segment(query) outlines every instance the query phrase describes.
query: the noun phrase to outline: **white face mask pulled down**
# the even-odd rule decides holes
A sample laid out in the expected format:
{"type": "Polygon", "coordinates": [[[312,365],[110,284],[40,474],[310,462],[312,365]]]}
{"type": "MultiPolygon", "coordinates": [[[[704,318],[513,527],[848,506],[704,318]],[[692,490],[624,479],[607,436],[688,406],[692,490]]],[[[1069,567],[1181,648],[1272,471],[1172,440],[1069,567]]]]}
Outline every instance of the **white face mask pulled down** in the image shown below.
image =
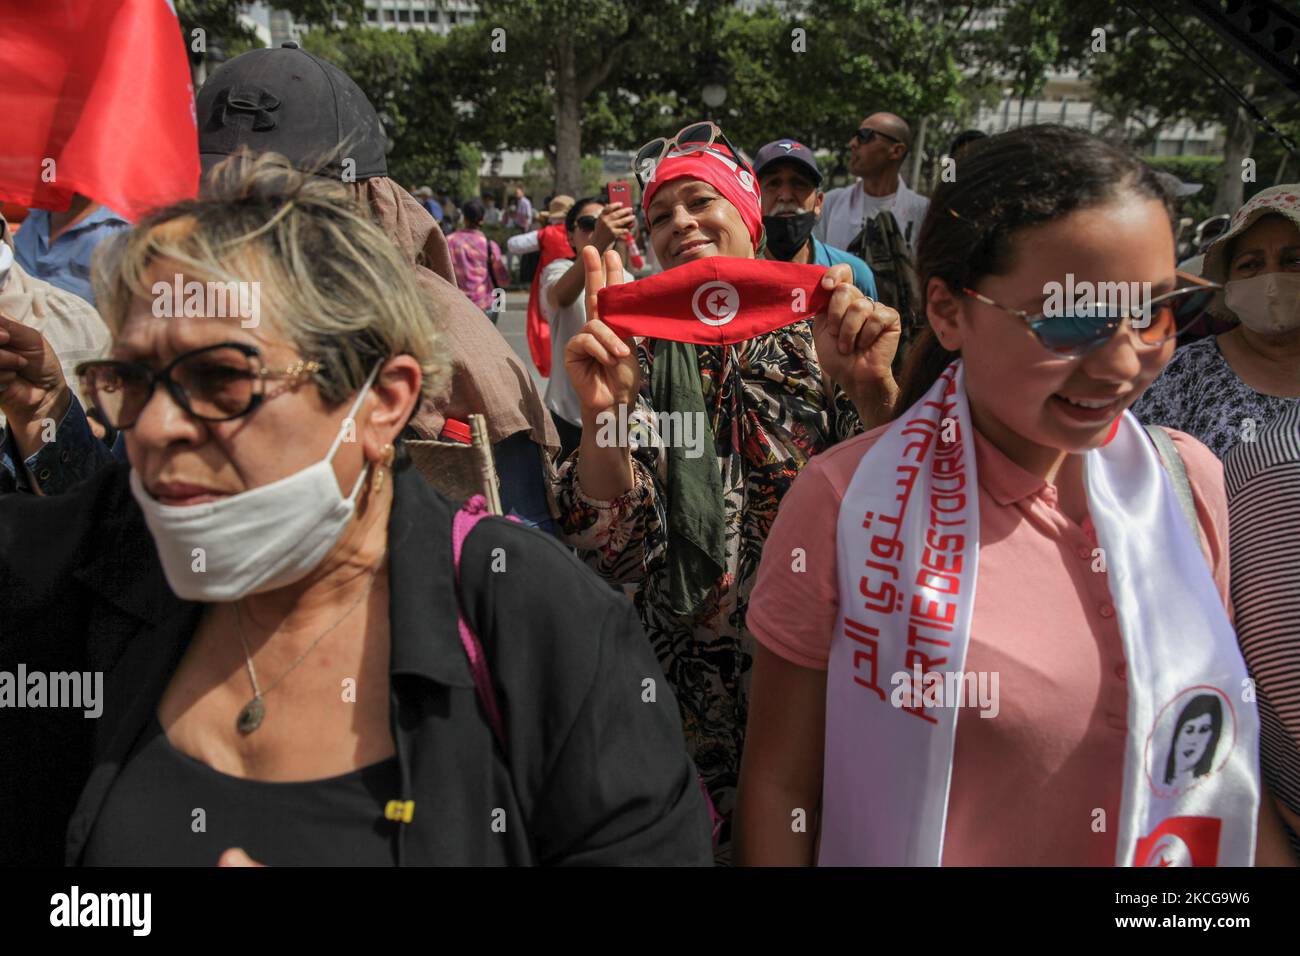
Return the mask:
{"type": "Polygon", "coordinates": [[[348,426],[376,377],[382,362],[375,366],[340,426],[339,433],[325,458],[302,470],[271,483],[207,503],[183,507],[163,505],[149,495],[134,468],[129,475],[130,486],[156,544],[168,585],[183,600],[205,602],[233,602],[251,594],[274,590],[300,580],[317,567],[342,536],[353,515],[356,498],[370,466],[364,467],[348,497],[343,496],[331,463],[348,426]]]}
{"type": "Polygon", "coordinates": [[[1246,328],[1263,335],[1277,335],[1300,329],[1300,273],[1268,273],[1245,279],[1231,280],[1224,285],[1224,302],[1246,328]]]}

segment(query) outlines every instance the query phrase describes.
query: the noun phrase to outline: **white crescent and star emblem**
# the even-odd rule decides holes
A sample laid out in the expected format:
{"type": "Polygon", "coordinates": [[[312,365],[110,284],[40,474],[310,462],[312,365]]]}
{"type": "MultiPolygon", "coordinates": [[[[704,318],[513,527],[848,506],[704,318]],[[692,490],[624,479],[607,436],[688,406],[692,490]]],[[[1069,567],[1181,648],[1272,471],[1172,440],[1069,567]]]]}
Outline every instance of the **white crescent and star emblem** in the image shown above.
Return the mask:
{"type": "Polygon", "coordinates": [[[1193,865],[1192,855],[1188,846],[1182,839],[1172,833],[1165,833],[1151,849],[1143,865],[1147,867],[1189,867],[1193,865]]]}
{"type": "Polygon", "coordinates": [[[715,327],[726,325],[735,318],[739,310],[739,295],[737,289],[729,283],[719,280],[713,280],[699,285],[693,294],[691,305],[693,313],[704,324],[715,327]]]}
{"type": "Polygon", "coordinates": [[[754,185],[752,176],[746,170],[739,170],[737,173],[737,177],[743,188],[748,191],[753,191],[754,185]]]}

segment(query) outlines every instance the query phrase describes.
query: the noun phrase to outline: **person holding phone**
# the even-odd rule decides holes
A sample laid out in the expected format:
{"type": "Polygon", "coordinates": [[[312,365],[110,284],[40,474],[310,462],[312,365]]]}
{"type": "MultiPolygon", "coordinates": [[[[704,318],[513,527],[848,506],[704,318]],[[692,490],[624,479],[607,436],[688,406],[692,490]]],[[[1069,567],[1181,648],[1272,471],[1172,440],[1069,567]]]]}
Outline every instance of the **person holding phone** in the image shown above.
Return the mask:
{"type": "Polygon", "coordinates": [[[561,194],[551,198],[545,211],[538,215],[545,222],[541,227],[530,232],[510,237],[507,241],[507,251],[513,255],[537,256],[536,268],[525,279],[529,284],[526,323],[526,333],[530,356],[540,375],[545,378],[551,375],[551,352],[550,329],[542,315],[540,289],[541,275],[546,266],[558,258],[571,258],[574,254],[565,234],[564,219],[574,203],[573,197],[561,194]]]}
{"type": "MultiPolygon", "coordinates": [[[[634,211],[620,202],[602,203],[598,196],[578,200],[570,209],[565,219],[566,235],[578,256],[554,260],[542,271],[540,293],[542,314],[551,327],[551,343],[553,368],[563,369],[565,350],[569,341],[587,322],[585,290],[585,268],[580,258],[585,247],[592,246],[602,255],[611,248],[621,255],[623,242],[629,238],[635,225],[634,211]]],[[[545,396],[561,439],[561,462],[579,447],[582,429],[581,405],[568,374],[553,374],[549,380],[545,396]]],[[[632,281],[633,276],[624,269],[624,281],[632,281]]]]}

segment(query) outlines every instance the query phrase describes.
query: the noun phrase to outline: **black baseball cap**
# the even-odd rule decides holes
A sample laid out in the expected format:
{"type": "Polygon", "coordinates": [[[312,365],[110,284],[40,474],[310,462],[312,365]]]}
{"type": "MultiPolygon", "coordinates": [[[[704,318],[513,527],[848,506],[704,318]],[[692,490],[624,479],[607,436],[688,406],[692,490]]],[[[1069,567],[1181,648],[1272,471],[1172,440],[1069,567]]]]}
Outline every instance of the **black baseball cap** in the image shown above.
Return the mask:
{"type": "Polygon", "coordinates": [[[813,153],[808,147],[792,139],[781,139],[764,145],[758,152],[755,158],[754,167],[756,177],[761,178],[766,169],[779,162],[790,162],[801,167],[811,178],[815,185],[820,186],[823,178],[813,153]]]}
{"type": "Polygon", "coordinates": [[[342,149],[321,171],[328,175],[340,175],[348,158],[355,164],[349,171],[358,181],[387,175],[386,153],[387,137],[375,110],[361,89],[339,68],[299,48],[296,43],[286,42],[279,48],[253,50],[233,58],[217,69],[200,89],[196,103],[200,157],[204,173],[243,145],[256,152],[274,151],[287,157],[297,168],[314,169],[324,157],[342,149]]]}

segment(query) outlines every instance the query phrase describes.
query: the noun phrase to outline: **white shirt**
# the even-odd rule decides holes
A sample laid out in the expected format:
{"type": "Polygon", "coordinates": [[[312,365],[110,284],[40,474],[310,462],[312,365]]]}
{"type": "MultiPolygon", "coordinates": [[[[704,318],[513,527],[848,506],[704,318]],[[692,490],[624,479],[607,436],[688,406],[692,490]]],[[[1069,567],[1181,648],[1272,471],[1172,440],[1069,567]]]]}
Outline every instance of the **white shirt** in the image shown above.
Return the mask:
{"type": "Polygon", "coordinates": [[[874,219],[881,211],[890,210],[914,255],[922,222],[928,210],[929,200],[907,187],[900,175],[895,193],[881,197],[869,196],[863,191],[861,178],[848,186],[830,190],[826,193],[822,213],[814,229],[814,234],[828,245],[846,250],[869,219],[874,219]]]}
{"type": "MultiPolygon", "coordinates": [[[[556,309],[551,304],[549,291],[568,271],[574,264],[574,260],[561,258],[551,262],[542,270],[539,289],[541,312],[551,327],[551,344],[552,356],[551,371],[544,398],[545,404],[553,413],[573,425],[582,426],[581,407],[564,365],[564,353],[567,343],[587,322],[585,310],[585,292],[581,290],[569,306],[556,309]]],[[[634,277],[624,269],[624,282],[634,281],[634,277]]]]}
{"type": "Polygon", "coordinates": [[[512,236],[507,239],[507,251],[512,254],[521,255],[540,251],[539,230],[532,231],[512,236]]]}

